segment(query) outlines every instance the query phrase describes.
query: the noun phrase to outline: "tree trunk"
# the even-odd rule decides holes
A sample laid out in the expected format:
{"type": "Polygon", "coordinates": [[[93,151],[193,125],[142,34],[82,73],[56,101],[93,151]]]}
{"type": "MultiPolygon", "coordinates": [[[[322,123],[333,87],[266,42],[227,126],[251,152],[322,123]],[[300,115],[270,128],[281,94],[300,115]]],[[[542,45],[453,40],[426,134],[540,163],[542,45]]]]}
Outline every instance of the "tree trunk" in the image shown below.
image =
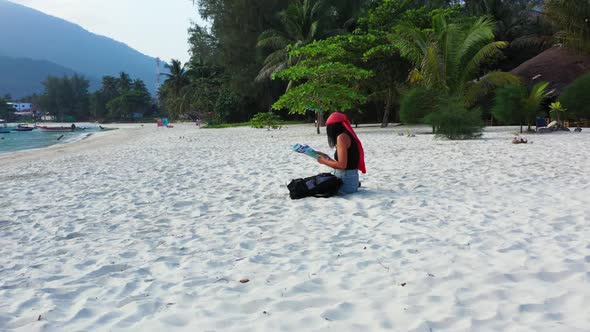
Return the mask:
{"type": "Polygon", "coordinates": [[[385,105],[382,123],[381,124],[381,128],[385,128],[388,127],[389,118],[391,107],[391,89],[388,89],[387,95],[386,96],[385,105]]]}
{"type": "Polygon", "coordinates": [[[319,111],[317,111],[316,122],[317,133],[318,135],[320,134],[321,118],[321,112],[319,111]]]}

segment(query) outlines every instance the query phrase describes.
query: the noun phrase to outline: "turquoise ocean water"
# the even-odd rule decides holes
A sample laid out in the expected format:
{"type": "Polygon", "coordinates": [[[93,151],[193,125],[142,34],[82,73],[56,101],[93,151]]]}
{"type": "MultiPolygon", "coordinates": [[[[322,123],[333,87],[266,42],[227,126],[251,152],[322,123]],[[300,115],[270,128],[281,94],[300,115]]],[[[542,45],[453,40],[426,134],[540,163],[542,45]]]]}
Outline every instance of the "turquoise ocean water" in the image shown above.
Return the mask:
{"type": "Polygon", "coordinates": [[[33,149],[42,148],[58,144],[63,144],[82,139],[92,132],[96,132],[96,129],[88,129],[83,131],[71,132],[45,132],[38,130],[34,130],[30,132],[12,132],[5,134],[0,133],[0,154],[18,151],[33,149]],[[64,136],[58,140],[62,135],[64,136]]]}

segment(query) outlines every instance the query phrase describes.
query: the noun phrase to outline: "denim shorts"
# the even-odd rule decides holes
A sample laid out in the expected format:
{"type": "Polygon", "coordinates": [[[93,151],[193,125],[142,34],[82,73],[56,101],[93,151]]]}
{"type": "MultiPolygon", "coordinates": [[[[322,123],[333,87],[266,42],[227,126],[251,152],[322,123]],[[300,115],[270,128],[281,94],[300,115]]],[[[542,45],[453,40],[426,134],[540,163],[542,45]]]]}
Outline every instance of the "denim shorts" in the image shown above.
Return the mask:
{"type": "Polygon", "coordinates": [[[335,170],[334,175],[341,179],[343,183],[339,190],[339,194],[344,195],[342,194],[347,194],[354,193],[358,191],[359,183],[359,177],[358,170],[335,170]]]}

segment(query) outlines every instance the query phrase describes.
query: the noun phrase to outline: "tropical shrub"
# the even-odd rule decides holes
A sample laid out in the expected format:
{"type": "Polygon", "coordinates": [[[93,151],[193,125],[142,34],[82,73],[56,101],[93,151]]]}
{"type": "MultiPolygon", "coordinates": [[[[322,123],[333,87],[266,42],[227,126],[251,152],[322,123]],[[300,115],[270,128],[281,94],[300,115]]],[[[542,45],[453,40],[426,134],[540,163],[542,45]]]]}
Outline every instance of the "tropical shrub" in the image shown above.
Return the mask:
{"type": "Polygon", "coordinates": [[[590,74],[586,74],[575,81],[563,91],[559,99],[561,103],[568,111],[568,117],[578,119],[590,119],[590,74]]]}
{"type": "Polygon", "coordinates": [[[522,133],[522,125],[526,122],[526,117],[524,114],[523,102],[526,97],[527,92],[525,87],[520,84],[511,84],[499,88],[496,93],[496,95],[492,109],[492,115],[503,124],[520,124],[522,133]]]}
{"type": "Polygon", "coordinates": [[[403,98],[400,105],[400,119],[403,123],[410,124],[417,124],[424,123],[425,117],[429,114],[435,111],[438,102],[435,94],[424,88],[416,88],[407,92],[403,98]]]}
{"type": "Polygon", "coordinates": [[[550,104],[550,113],[551,119],[556,121],[561,124],[562,119],[564,119],[565,112],[566,110],[561,103],[562,102],[557,101],[550,104]]]}
{"type": "Polygon", "coordinates": [[[252,118],[251,123],[251,127],[260,129],[264,128],[271,129],[280,129],[280,117],[270,112],[261,112],[263,113],[258,113],[252,118]]]}
{"type": "Polygon", "coordinates": [[[553,90],[547,92],[548,82],[540,82],[533,86],[529,93],[522,84],[512,84],[499,88],[497,92],[492,112],[495,118],[506,124],[520,124],[521,128],[521,134],[523,131],[523,124],[527,123],[529,132],[532,125],[535,121],[538,115],[542,102],[553,93],[553,90]]]}
{"type": "MultiPolygon", "coordinates": [[[[427,119],[435,128],[435,133],[455,139],[475,137],[481,130],[481,119],[476,119],[474,115],[481,116],[481,111],[475,111],[470,115],[468,110],[476,101],[494,88],[508,84],[516,84],[521,80],[509,73],[495,71],[482,75],[480,66],[484,62],[501,54],[501,50],[507,46],[506,42],[494,41],[494,21],[484,18],[469,24],[449,23],[445,15],[438,15],[433,18],[432,29],[420,29],[414,26],[401,26],[390,37],[392,43],[399,51],[401,55],[414,65],[407,79],[412,85],[423,88],[432,93],[431,99],[437,102],[431,106],[418,101],[411,102],[419,98],[413,98],[402,104],[400,112],[407,115],[414,114],[414,120],[433,110],[444,113],[428,115],[427,119]],[[456,124],[450,125],[449,120],[457,120],[456,124]],[[461,121],[459,114],[467,117],[461,121]]],[[[421,95],[424,99],[424,92],[415,92],[416,96],[421,95]]]]}
{"type": "Polygon", "coordinates": [[[238,102],[238,98],[228,89],[222,90],[217,99],[213,108],[215,116],[215,123],[223,123],[227,121],[229,116],[237,107],[238,102]]]}
{"type": "Polygon", "coordinates": [[[453,100],[449,101],[444,101],[440,103],[437,110],[429,114],[425,118],[426,122],[432,126],[437,137],[445,137],[452,140],[459,140],[476,138],[481,136],[481,131],[484,126],[482,119],[482,114],[481,109],[467,109],[461,100],[453,100]]]}
{"type": "Polygon", "coordinates": [[[414,27],[402,26],[390,37],[394,46],[398,49],[402,56],[410,61],[414,67],[410,72],[408,81],[414,85],[425,87],[433,91],[446,94],[452,99],[462,98],[467,108],[471,106],[480,98],[496,87],[520,81],[517,77],[509,73],[497,71],[490,72],[484,75],[480,71],[480,65],[485,61],[501,54],[501,50],[508,46],[506,42],[494,41],[494,22],[484,18],[480,19],[473,23],[466,25],[447,22],[446,16],[440,15],[433,18],[433,29],[423,30],[414,27]]]}
{"type": "Polygon", "coordinates": [[[528,131],[532,131],[531,127],[534,122],[538,116],[541,105],[546,98],[553,94],[554,90],[548,91],[547,90],[549,83],[547,82],[539,82],[533,86],[528,96],[523,103],[523,110],[528,127],[528,131]]]}

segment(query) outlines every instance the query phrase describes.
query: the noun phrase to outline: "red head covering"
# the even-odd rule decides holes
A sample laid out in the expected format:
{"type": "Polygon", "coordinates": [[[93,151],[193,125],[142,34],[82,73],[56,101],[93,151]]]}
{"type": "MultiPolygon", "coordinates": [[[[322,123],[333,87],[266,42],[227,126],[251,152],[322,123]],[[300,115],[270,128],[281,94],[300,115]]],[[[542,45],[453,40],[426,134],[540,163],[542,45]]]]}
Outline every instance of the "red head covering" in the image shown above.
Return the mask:
{"type": "Polygon", "coordinates": [[[330,115],[326,121],[326,125],[329,125],[338,123],[342,123],[345,128],[353,137],[357,145],[359,153],[359,159],[358,168],[362,173],[366,173],[366,170],[364,158],[364,151],[361,143],[359,139],[354,131],[348,118],[345,114],[339,112],[335,112],[330,115]]]}

